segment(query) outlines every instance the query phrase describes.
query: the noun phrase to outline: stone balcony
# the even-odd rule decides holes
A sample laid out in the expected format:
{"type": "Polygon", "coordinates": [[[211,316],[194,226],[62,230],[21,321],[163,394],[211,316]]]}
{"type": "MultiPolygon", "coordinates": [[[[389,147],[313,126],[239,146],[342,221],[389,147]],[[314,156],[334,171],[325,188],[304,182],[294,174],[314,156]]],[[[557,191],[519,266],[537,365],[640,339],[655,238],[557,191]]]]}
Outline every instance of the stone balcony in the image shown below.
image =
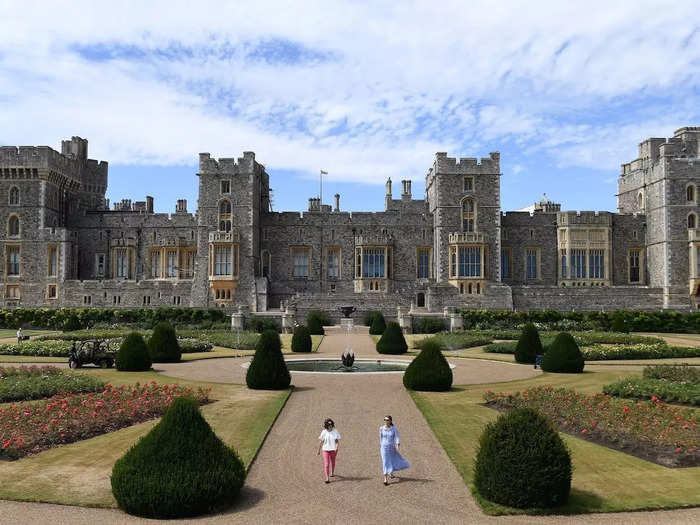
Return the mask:
{"type": "Polygon", "coordinates": [[[449,234],[449,244],[483,244],[485,240],[484,234],[480,232],[455,232],[449,234]]]}
{"type": "Polygon", "coordinates": [[[209,232],[209,243],[232,243],[239,242],[240,238],[239,232],[236,230],[229,232],[209,232]]]}

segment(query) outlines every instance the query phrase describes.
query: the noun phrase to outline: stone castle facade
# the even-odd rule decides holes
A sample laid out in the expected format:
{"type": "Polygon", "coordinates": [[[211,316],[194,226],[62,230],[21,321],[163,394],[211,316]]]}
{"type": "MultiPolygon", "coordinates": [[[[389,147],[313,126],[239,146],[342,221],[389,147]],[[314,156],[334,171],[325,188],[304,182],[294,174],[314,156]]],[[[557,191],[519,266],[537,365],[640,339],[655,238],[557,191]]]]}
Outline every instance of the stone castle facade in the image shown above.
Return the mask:
{"type": "Polygon", "coordinates": [[[0,244],[1,306],[100,307],[218,307],[262,313],[323,308],[337,317],[338,304],[355,305],[359,311],[378,308],[393,317],[403,309],[426,314],[457,308],[492,309],[538,309],[697,308],[700,291],[699,159],[700,127],[683,127],[671,139],[651,138],[639,144],[639,158],[623,165],[618,184],[618,213],[561,211],[560,205],[544,199],[536,204],[533,212],[502,212],[500,198],[500,155],[492,152],[487,158],[453,158],[438,152],[426,174],[425,199],[413,199],[410,180],[402,181],[401,195],[395,198],[391,181],[386,182],[385,212],[341,212],[338,194],[332,207],[312,197],[307,212],[271,212],[269,175],[251,151],[236,159],[199,154],[199,196],[196,213],[189,213],[186,200],[178,200],[174,214],[154,213],[152,196],[141,202],[121,201],[110,208],[106,198],[108,163],[88,159],[87,140],[76,137],[62,142],[61,153],[47,147],[0,147],[0,244]]]}

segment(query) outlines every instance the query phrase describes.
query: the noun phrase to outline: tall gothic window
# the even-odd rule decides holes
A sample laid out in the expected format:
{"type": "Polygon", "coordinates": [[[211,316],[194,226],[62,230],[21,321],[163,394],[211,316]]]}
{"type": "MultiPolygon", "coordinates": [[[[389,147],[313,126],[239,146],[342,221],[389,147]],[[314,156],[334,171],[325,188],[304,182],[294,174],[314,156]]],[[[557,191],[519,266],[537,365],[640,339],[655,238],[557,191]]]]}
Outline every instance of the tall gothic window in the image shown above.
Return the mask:
{"type": "Polygon", "coordinates": [[[19,236],[20,230],[20,225],[18,217],[14,216],[9,217],[8,224],[8,234],[11,236],[19,236]]]}
{"type": "Polygon", "coordinates": [[[691,203],[695,202],[696,198],[695,194],[696,192],[696,188],[694,184],[689,184],[686,189],[686,194],[687,202],[691,202],[691,203]]]}
{"type": "Polygon", "coordinates": [[[473,232],[477,229],[475,228],[476,222],[476,210],[474,200],[470,198],[462,200],[462,209],[461,213],[462,219],[462,230],[465,232],[473,232]]]}
{"type": "Polygon", "coordinates": [[[640,282],[640,266],[641,250],[637,248],[629,249],[629,281],[632,283],[636,283],[640,282]]]}
{"type": "Polygon", "coordinates": [[[9,205],[19,205],[19,189],[16,187],[12,187],[9,192],[9,205]]]}
{"type": "Polygon", "coordinates": [[[219,208],[219,231],[226,232],[230,232],[232,225],[232,211],[231,202],[225,198],[224,200],[220,201],[219,208]]]}
{"type": "Polygon", "coordinates": [[[431,249],[428,247],[422,247],[418,248],[417,255],[417,278],[430,278],[430,261],[431,249]]]}
{"type": "Polygon", "coordinates": [[[690,213],[687,218],[687,225],[689,229],[693,229],[697,227],[697,218],[695,214],[694,213],[690,213]]]}

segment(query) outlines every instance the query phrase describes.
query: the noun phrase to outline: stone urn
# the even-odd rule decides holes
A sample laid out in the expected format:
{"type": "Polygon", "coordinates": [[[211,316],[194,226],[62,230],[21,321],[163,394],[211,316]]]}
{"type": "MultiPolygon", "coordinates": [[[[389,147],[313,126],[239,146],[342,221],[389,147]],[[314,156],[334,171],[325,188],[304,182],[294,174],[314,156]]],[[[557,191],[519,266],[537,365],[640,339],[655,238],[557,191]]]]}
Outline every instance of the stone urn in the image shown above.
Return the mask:
{"type": "Polygon", "coordinates": [[[339,309],[342,314],[344,318],[350,318],[351,314],[356,311],[355,307],[353,306],[343,306],[339,307],[339,309]]]}

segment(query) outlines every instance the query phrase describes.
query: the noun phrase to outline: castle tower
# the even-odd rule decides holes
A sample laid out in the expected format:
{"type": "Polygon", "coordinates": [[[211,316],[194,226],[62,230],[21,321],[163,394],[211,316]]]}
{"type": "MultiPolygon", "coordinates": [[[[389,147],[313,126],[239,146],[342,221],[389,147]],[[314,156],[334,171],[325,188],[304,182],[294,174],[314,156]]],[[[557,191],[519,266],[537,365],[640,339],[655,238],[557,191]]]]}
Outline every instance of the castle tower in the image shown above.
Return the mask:
{"type": "Polygon", "coordinates": [[[429,210],[433,214],[434,228],[434,244],[436,280],[448,282],[462,291],[465,286],[483,291],[488,281],[500,281],[500,156],[497,151],[479,161],[475,158],[449,158],[446,153],[437,153],[433,166],[428,172],[426,179],[426,192],[429,210]]]}
{"type": "Polygon", "coordinates": [[[700,139],[700,127],[684,127],[677,130],[672,138],[650,138],[639,144],[639,157],[629,163],[623,164],[618,182],[618,208],[621,213],[637,213],[646,215],[647,229],[646,248],[643,254],[647,269],[649,286],[663,288],[663,303],[665,308],[686,308],[692,303],[697,304],[700,293],[700,231],[698,223],[700,212],[697,190],[700,185],[700,165],[697,161],[700,139]]]}

